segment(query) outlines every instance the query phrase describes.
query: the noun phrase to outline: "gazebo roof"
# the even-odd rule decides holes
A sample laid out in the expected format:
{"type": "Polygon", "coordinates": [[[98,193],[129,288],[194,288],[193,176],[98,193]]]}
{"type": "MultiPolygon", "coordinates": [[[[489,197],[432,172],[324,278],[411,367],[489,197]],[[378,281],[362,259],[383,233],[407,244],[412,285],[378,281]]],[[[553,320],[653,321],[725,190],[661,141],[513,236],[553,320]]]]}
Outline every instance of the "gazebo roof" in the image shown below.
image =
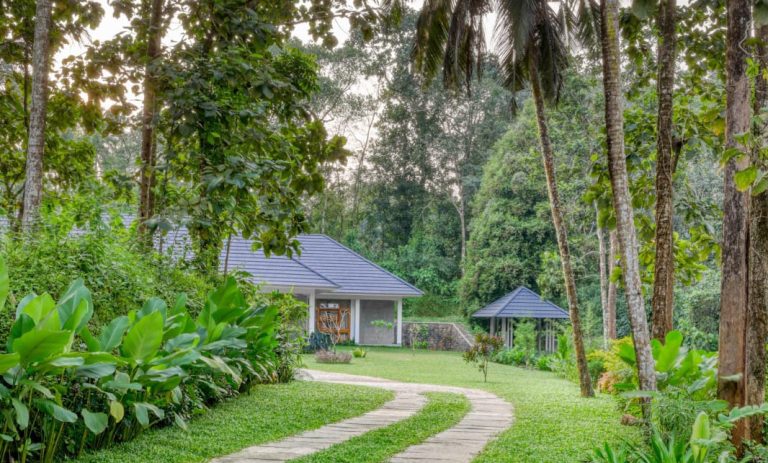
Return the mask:
{"type": "Polygon", "coordinates": [[[549,301],[542,299],[541,296],[526,287],[521,286],[472,314],[472,318],[529,318],[552,319],[569,319],[568,312],[549,301]]]}

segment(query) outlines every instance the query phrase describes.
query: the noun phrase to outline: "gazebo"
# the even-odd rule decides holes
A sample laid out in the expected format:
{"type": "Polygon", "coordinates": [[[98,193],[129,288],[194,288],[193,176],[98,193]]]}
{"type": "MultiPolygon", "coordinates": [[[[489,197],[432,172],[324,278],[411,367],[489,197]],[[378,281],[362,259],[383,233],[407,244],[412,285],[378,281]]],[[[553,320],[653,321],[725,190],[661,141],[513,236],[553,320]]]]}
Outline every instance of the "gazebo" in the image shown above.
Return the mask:
{"type": "Polygon", "coordinates": [[[509,348],[514,347],[514,330],[517,323],[527,320],[531,320],[535,323],[537,335],[537,347],[540,352],[554,352],[557,347],[556,325],[559,320],[566,320],[570,318],[566,311],[553,303],[544,299],[538,294],[526,287],[521,286],[513,291],[496,300],[472,314],[472,318],[489,320],[489,327],[490,333],[499,335],[503,338],[505,346],[509,348]]]}

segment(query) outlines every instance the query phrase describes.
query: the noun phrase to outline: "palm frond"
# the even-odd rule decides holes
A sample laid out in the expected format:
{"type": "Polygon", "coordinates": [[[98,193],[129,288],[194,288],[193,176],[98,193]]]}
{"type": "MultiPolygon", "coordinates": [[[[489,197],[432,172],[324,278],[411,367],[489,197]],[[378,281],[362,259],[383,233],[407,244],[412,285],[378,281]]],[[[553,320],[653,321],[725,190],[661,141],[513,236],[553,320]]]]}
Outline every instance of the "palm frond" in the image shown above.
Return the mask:
{"type": "Polygon", "coordinates": [[[449,87],[457,87],[462,80],[468,91],[475,71],[480,72],[483,58],[486,51],[482,17],[491,10],[486,0],[458,0],[453,11],[446,50],[444,58],[444,84],[449,87]]]}
{"type": "Polygon", "coordinates": [[[564,8],[569,17],[570,25],[569,30],[572,31],[572,36],[578,41],[580,45],[592,51],[597,50],[600,45],[601,15],[599,2],[592,0],[567,0],[560,8],[564,8]]]}
{"type": "Polygon", "coordinates": [[[539,22],[537,34],[539,39],[534,53],[538,54],[534,58],[538,67],[544,98],[550,102],[557,103],[563,84],[563,73],[568,65],[568,51],[563,41],[563,25],[558,19],[557,15],[551,8],[547,7],[544,13],[549,19],[539,22]]]}
{"type": "Polygon", "coordinates": [[[412,65],[415,72],[423,76],[428,83],[434,78],[442,65],[448,39],[448,35],[453,9],[453,0],[426,0],[417,18],[416,29],[416,38],[412,54],[412,65]]]}
{"type": "Polygon", "coordinates": [[[444,85],[448,87],[458,87],[461,82],[469,89],[469,85],[475,73],[480,70],[483,57],[486,53],[482,21],[483,16],[491,10],[488,0],[427,0],[417,20],[417,38],[412,57],[414,69],[429,81],[436,75],[438,69],[442,64],[444,85]]]}
{"type": "Polygon", "coordinates": [[[513,92],[521,90],[530,77],[529,66],[535,66],[540,79],[544,97],[550,102],[557,102],[563,82],[563,72],[568,63],[567,47],[562,39],[565,33],[563,21],[545,0],[498,0],[498,16],[496,28],[496,39],[506,87],[513,92]]]}

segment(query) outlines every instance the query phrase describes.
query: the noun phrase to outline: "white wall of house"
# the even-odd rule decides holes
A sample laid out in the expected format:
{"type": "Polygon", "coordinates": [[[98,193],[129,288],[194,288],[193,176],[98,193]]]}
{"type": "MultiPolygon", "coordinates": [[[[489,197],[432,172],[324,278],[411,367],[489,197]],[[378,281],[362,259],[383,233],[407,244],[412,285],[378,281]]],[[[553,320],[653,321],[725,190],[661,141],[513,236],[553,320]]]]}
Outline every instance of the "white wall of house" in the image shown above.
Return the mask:
{"type": "Polygon", "coordinates": [[[350,301],[350,337],[356,344],[373,345],[402,345],[403,333],[402,310],[402,298],[384,295],[343,295],[312,288],[299,287],[287,288],[273,286],[262,288],[263,291],[279,291],[293,294],[308,304],[307,322],[306,327],[308,333],[313,333],[316,329],[315,309],[319,300],[325,299],[350,301]],[[377,320],[384,320],[393,323],[393,328],[391,332],[387,332],[388,328],[372,326],[371,322],[377,320]]]}

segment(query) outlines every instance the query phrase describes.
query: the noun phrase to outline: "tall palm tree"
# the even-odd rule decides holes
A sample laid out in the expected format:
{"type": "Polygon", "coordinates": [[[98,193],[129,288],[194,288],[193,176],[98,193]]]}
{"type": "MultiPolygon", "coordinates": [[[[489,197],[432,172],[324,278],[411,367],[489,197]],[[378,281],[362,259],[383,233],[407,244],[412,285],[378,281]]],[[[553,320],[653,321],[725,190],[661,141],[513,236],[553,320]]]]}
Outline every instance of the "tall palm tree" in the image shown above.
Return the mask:
{"type": "Polygon", "coordinates": [[[413,59],[415,69],[430,80],[442,66],[444,85],[457,86],[461,83],[469,88],[473,75],[479,68],[485,49],[482,22],[483,16],[496,6],[498,15],[496,30],[500,52],[500,66],[505,76],[505,84],[511,91],[519,91],[526,82],[530,85],[536,113],[540,145],[552,215],[561,261],[571,323],[582,397],[594,396],[587,365],[573,270],[571,264],[567,232],[564,221],[557,184],[553,149],[549,135],[545,103],[555,103],[559,97],[563,81],[563,72],[567,65],[567,48],[563,41],[564,33],[561,19],[545,0],[502,0],[493,4],[488,0],[426,0],[417,23],[417,36],[413,59]]]}
{"type": "MultiPolygon", "coordinates": [[[[608,165],[613,195],[613,202],[617,224],[616,235],[621,256],[622,274],[624,279],[629,318],[635,349],[639,383],[641,390],[656,390],[655,366],[650,345],[650,338],[641,288],[638,251],[633,211],[629,192],[626,159],[624,151],[623,110],[621,85],[619,43],[619,0],[601,0],[600,40],[602,52],[604,93],[605,97],[605,116],[608,165]]],[[[644,406],[643,411],[646,419],[650,418],[650,406],[644,406]]]]}
{"type": "Polygon", "coordinates": [[[38,0],[36,6],[32,69],[33,67],[33,79],[31,93],[31,100],[24,191],[21,221],[22,228],[25,232],[30,230],[38,219],[43,187],[43,161],[45,142],[45,130],[47,109],[50,37],[52,18],[52,0],[38,0]]]}

